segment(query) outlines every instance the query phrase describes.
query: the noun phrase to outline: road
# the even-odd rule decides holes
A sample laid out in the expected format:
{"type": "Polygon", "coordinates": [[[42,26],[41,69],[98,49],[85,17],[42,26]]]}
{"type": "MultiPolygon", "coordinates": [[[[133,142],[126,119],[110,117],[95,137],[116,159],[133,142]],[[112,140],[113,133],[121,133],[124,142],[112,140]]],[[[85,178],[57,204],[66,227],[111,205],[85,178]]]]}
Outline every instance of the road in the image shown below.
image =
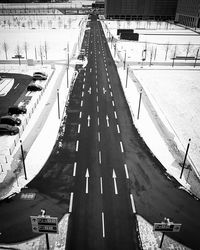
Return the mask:
{"type": "Polygon", "coordinates": [[[89,23],[91,29],[86,31],[83,46],[88,54],[88,64],[85,70],[80,70],[70,97],[69,105],[66,111],[56,144],[48,160],[36,178],[28,184],[28,191],[34,190],[37,194],[35,200],[29,201],[20,200],[20,195],[15,196],[13,200],[8,203],[4,201],[0,203],[0,222],[1,242],[19,242],[36,236],[31,231],[30,220],[29,216],[39,214],[41,208],[46,209],[47,213],[60,219],[65,213],[70,212],[70,217],[67,241],[67,249],[140,249],[136,231],[136,224],[135,211],[151,223],[160,222],[167,217],[174,222],[182,224],[181,232],[168,235],[195,250],[199,249],[200,214],[199,213],[200,203],[187,193],[179,188],[179,184],[171,177],[167,175],[164,168],[152,154],[143,141],[133,124],[120,82],[116,67],[109,51],[100,23],[94,20],[89,23]]]}

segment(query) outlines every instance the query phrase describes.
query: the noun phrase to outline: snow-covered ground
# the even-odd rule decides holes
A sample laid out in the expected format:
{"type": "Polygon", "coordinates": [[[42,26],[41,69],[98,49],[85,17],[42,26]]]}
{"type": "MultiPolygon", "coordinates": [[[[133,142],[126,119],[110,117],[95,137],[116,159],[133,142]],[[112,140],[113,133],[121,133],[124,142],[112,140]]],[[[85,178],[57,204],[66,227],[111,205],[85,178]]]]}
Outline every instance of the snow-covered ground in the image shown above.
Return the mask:
{"type": "Polygon", "coordinates": [[[166,44],[174,44],[169,46],[169,48],[174,47],[178,56],[196,56],[200,45],[200,36],[194,32],[172,24],[151,22],[149,30],[148,22],[141,21],[140,25],[137,21],[106,21],[102,21],[105,33],[109,41],[109,45],[114,58],[118,66],[118,70],[127,100],[132,111],[133,119],[140,133],[153,153],[166,168],[168,172],[176,178],[184,187],[193,192],[196,196],[200,197],[200,181],[194,176],[194,172],[200,178],[200,137],[199,133],[200,127],[200,92],[199,81],[200,77],[199,66],[194,65],[194,60],[189,62],[182,59],[184,66],[171,65],[171,57],[174,52],[169,49],[166,54],[166,44]],[[117,28],[132,28],[141,35],[138,42],[134,41],[120,40],[117,34],[117,28]],[[189,147],[188,155],[185,167],[191,165],[195,172],[185,169],[182,178],[180,179],[181,165],[183,162],[187,146],[190,138],[191,140],[189,147]],[[143,49],[147,49],[146,61],[150,60],[152,46],[154,46],[152,60],[153,65],[145,64],[142,60],[143,49]],[[140,118],[137,120],[138,102],[141,88],[143,91],[140,112],[140,118]],[[126,82],[127,72],[129,76],[126,82]],[[111,41],[111,36],[115,38],[111,41]],[[154,65],[155,60],[158,64],[154,65]],[[154,56],[156,50],[156,58],[154,56]],[[154,35],[150,34],[152,31],[154,35]]]}

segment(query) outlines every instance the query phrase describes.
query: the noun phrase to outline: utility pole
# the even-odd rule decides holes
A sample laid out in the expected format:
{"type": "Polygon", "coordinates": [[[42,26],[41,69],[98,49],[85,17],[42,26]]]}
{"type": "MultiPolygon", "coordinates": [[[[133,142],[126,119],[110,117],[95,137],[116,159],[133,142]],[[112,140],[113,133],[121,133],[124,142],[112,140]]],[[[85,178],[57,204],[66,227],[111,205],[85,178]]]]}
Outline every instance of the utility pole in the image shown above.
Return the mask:
{"type": "Polygon", "coordinates": [[[24,152],[22,143],[22,139],[21,141],[20,139],[21,147],[22,161],[24,170],[25,180],[27,180],[27,177],[25,163],[24,152]]]}
{"type": "Polygon", "coordinates": [[[181,180],[182,176],[184,170],[185,164],[187,157],[188,152],[191,140],[192,139],[189,139],[186,151],[183,164],[182,167],[182,168],[181,172],[180,177],[181,180]]]}

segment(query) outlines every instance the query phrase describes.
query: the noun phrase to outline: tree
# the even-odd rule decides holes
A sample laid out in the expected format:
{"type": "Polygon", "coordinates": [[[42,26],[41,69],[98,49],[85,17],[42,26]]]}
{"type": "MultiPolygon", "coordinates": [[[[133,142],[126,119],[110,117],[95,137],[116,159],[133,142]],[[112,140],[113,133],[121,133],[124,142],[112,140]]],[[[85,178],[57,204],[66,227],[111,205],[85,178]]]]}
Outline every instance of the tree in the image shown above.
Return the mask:
{"type": "Polygon", "coordinates": [[[8,45],[4,40],[3,47],[5,54],[6,60],[8,60],[8,45]]]}
{"type": "Polygon", "coordinates": [[[16,59],[17,57],[19,61],[19,65],[21,65],[21,61],[22,55],[21,56],[22,50],[19,45],[17,45],[16,50],[16,59]]]}
{"type": "Polygon", "coordinates": [[[47,40],[46,42],[45,40],[44,46],[45,56],[47,61],[47,55],[49,46],[48,48],[47,40]]]}
{"type": "Polygon", "coordinates": [[[39,54],[40,52],[41,65],[43,65],[43,48],[40,44],[40,49],[39,54]]]}
{"type": "Polygon", "coordinates": [[[26,59],[27,61],[28,55],[28,44],[25,40],[24,44],[24,48],[26,59]]]}

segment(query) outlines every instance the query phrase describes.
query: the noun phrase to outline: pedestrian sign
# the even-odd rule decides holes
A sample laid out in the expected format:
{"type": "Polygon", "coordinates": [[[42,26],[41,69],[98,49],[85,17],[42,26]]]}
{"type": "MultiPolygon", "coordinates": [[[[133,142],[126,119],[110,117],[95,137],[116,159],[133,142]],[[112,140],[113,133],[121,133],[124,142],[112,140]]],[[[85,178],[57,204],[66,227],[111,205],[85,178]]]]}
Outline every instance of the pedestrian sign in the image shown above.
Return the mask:
{"type": "Polygon", "coordinates": [[[36,233],[58,233],[58,221],[57,217],[43,216],[30,216],[31,220],[32,227],[32,231],[36,233]]]}

